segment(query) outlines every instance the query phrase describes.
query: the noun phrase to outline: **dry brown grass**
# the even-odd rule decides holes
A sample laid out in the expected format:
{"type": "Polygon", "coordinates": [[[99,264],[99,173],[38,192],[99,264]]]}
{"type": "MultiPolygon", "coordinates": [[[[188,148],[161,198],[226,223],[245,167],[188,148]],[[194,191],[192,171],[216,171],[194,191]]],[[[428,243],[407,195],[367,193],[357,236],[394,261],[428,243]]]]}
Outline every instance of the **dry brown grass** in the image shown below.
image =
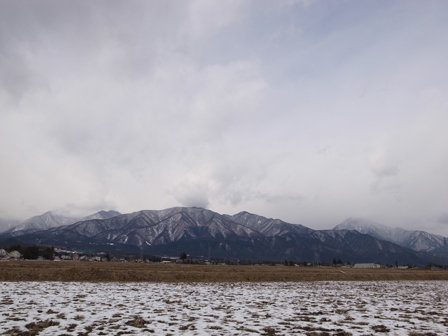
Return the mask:
{"type": "Polygon", "coordinates": [[[39,261],[9,261],[0,263],[0,281],[75,281],[120,282],[264,282],[278,281],[282,282],[293,281],[356,281],[407,280],[448,280],[448,270],[408,270],[386,269],[356,269],[297,267],[265,266],[223,266],[201,265],[175,265],[124,263],[69,262],[39,261]]]}

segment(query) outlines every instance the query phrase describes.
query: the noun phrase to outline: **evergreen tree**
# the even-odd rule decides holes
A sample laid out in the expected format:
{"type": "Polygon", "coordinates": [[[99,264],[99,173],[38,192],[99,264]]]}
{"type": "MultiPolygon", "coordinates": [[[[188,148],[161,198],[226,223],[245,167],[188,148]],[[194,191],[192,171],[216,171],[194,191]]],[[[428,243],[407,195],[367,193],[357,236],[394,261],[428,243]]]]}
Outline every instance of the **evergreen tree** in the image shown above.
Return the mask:
{"type": "Polygon", "coordinates": [[[44,259],[51,260],[55,259],[54,258],[54,247],[49,248],[49,247],[47,248],[46,249],[43,254],[44,259]]]}
{"type": "Polygon", "coordinates": [[[26,259],[30,259],[34,260],[38,258],[39,256],[39,248],[36,246],[28,246],[25,250],[23,254],[24,258],[26,259]]]}
{"type": "Polygon", "coordinates": [[[21,248],[21,246],[19,245],[13,245],[6,249],[7,252],[18,251],[20,252],[21,248]]]}

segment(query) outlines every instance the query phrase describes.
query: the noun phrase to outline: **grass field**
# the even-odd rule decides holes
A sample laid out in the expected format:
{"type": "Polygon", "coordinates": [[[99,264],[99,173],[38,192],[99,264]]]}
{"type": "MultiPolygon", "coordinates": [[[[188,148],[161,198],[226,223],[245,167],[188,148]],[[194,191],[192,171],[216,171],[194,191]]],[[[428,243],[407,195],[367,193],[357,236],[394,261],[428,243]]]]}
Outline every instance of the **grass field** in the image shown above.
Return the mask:
{"type": "Polygon", "coordinates": [[[388,269],[362,269],[344,268],[261,266],[236,266],[153,264],[121,263],[71,262],[39,261],[1,261],[0,266],[0,281],[72,281],[125,282],[280,282],[313,281],[351,281],[414,280],[448,280],[448,270],[440,270],[412,269],[408,270],[388,269]]]}

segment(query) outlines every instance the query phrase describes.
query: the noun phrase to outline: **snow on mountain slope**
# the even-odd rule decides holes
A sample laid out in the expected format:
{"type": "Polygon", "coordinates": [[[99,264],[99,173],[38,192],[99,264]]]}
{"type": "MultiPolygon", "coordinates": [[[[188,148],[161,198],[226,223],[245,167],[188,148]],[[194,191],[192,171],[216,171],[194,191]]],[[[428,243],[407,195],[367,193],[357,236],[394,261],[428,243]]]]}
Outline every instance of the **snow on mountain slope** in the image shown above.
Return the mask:
{"type": "Polygon", "coordinates": [[[19,222],[21,221],[13,220],[9,220],[1,218],[0,219],[0,233],[1,233],[21,223],[19,222]]]}
{"type": "Polygon", "coordinates": [[[78,219],[78,221],[82,221],[96,219],[100,219],[98,220],[104,219],[108,219],[116,216],[121,215],[121,213],[117,211],[109,210],[111,211],[107,211],[101,210],[103,211],[100,211],[91,215],[84,217],[78,219]]]}
{"type": "Polygon", "coordinates": [[[163,210],[145,210],[129,214],[120,215],[106,220],[88,220],[52,230],[52,235],[56,235],[67,231],[71,231],[86,237],[126,244],[141,246],[145,244],[149,245],[158,244],[164,244],[177,241],[183,238],[208,238],[213,239],[218,236],[225,237],[236,236],[244,238],[262,236],[258,232],[240,224],[233,222],[225,216],[219,214],[212,211],[200,208],[190,208],[176,207],[163,210]]]}
{"type": "Polygon", "coordinates": [[[232,216],[220,214],[206,209],[194,207],[177,207],[161,210],[146,210],[116,216],[106,219],[91,219],[19,236],[21,241],[27,244],[37,244],[93,249],[99,248],[108,252],[127,251],[134,254],[137,249],[145,249],[146,253],[157,255],[175,255],[185,250],[193,255],[202,256],[209,254],[221,258],[273,260],[300,260],[331,261],[334,257],[357,262],[371,262],[392,263],[397,262],[424,265],[429,261],[441,262],[440,256],[429,256],[423,252],[419,252],[353,230],[313,230],[300,225],[287,223],[277,219],[272,219],[244,212],[232,216]]]}
{"type": "Polygon", "coordinates": [[[56,212],[49,211],[41,215],[32,217],[17,225],[4,232],[5,233],[15,237],[22,235],[40,231],[56,227],[68,225],[81,221],[85,220],[96,219],[106,219],[111,218],[120,214],[119,212],[115,211],[101,211],[97,213],[84,217],[80,218],[74,218],[61,215],[56,212]]]}
{"type": "Polygon", "coordinates": [[[244,211],[239,213],[232,216],[226,215],[229,219],[235,222],[241,224],[250,228],[258,231],[264,235],[269,236],[281,236],[287,234],[293,233],[304,234],[308,233],[312,230],[302,225],[298,224],[291,224],[278,219],[266,218],[258,215],[252,214],[244,211]]]}
{"type": "Polygon", "coordinates": [[[364,234],[367,234],[379,239],[389,241],[410,249],[417,251],[430,252],[434,252],[437,254],[443,254],[445,249],[444,242],[444,237],[426,232],[422,231],[412,231],[399,228],[393,228],[371,221],[365,219],[349,218],[332,229],[334,230],[354,230],[364,234]]]}

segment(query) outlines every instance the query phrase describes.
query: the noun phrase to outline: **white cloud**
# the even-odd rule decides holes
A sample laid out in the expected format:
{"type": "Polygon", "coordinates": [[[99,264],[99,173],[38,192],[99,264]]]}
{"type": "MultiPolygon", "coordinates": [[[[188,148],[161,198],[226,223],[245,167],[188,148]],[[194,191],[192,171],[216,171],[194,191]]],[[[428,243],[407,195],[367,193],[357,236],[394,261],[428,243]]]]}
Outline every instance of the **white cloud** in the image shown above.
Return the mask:
{"type": "Polygon", "coordinates": [[[207,1],[121,2],[1,2],[0,8],[0,183],[4,191],[0,195],[0,217],[26,217],[57,209],[81,213],[109,207],[122,212],[169,207],[179,204],[207,206],[213,210],[230,213],[246,210],[314,227],[329,228],[350,216],[361,216],[389,225],[429,225],[435,230],[446,230],[439,219],[448,200],[446,195],[448,163],[447,138],[447,65],[448,48],[444,42],[446,3],[405,4],[384,2],[366,3],[351,1],[336,3],[316,1],[263,2],[229,1],[219,3],[207,1]]]}

